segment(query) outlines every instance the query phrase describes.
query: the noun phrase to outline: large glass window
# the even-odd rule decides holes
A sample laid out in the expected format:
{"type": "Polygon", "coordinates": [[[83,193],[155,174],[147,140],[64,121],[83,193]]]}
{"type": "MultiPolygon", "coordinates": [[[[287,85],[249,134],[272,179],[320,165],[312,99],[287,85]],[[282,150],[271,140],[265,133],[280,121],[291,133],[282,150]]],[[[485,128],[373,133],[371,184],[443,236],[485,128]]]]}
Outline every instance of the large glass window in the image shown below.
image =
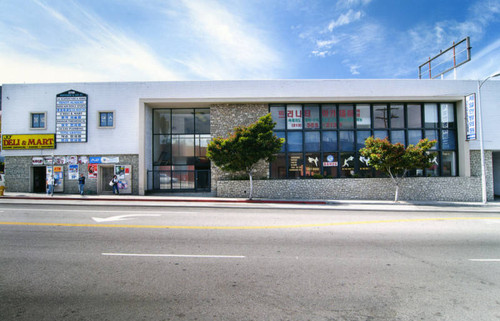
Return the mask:
{"type": "Polygon", "coordinates": [[[177,134],[183,134],[194,133],[194,110],[190,109],[172,109],[172,133],[177,134]]]}
{"type": "Polygon", "coordinates": [[[336,105],[323,105],[321,114],[322,116],[322,129],[336,129],[337,127],[337,114],[336,105]]]}
{"type": "Polygon", "coordinates": [[[303,159],[304,155],[301,153],[292,153],[288,154],[288,177],[293,178],[295,178],[302,177],[304,168],[303,159]]]}
{"type": "Polygon", "coordinates": [[[371,128],[371,120],[370,105],[364,105],[366,104],[360,105],[358,104],[356,107],[356,121],[357,127],[358,129],[365,128],[371,128]]]}
{"type": "Polygon", "coordinates": [[[270,108],[271,115],[273,120],[276,124],[274,129],[277,130],[284,130],[285,128],[286,121],[285,112],[285,107],[283,106],[275,106],[270,108]]]}
{"type": "Polygon", "coordinates": [[[354,131],[341,131],[339,132],[340,138],[340,149],[343,151],[354,151],[355,146],[354,141],[354,131]]]}
{"type": "Polygon", "coordinates": [[[354,112],[353,105],[340,105],[339,108],[339,128],[344,129],[350,129],[354,128],[354,112]]]}
{"type": "Polygon", "coordinates": [[[300,105],[288,105],[287,108],[287,129],[291,130],[302,129],[303,118],[302,115],[302,106],[300,105]]]}
{"type": "Polygon", "coordinates": [[[391,124],[391,128],[404,128],[404,105],[400,104],[391,104],[390,108],[391,116],[390,120],[391,124]]]}
{"type": "Polygon", "coordinates": [[[319,175],[321,172],[321,157],[320,153],[306,153],[305,157],[306,167],[306,176],[310,176],[319,175]]]}
{"type": "Polygon", "coordinates": [[[305,129],[319,129],[320,127],[319,106],[317,105],[305,105],[304,110],[304,123],[305,129]]]}
{"type": "Polygon", "coordinates": [[[210,113],[209,109],[197,109],[195,112],[195,132],[198,133],[210,133],[210,113]]]}
{"type": "Polygon", "coordinates": [[[320,134],[319,130],[314,132],[306,132],[304,133],[305,137],[304,146],[304,150],[307,152],[311,152],[320,151],[320,134]]]}
{"type": "Polygon", "coordinates": [[[362,148],[364,148],[366,139],[371,136],[371,132],[369,131],[363,130],[361,131],[357,131],[357,140],[356,149],[358,150],[362,148]]]}
{"type": "Polygon", "coordinates": [[[427,103],[429,104],[425,104],[425,118],[424,116],[425,123],[425,127],[428,128],[437,128],[438,126],[438,113],[437,104],[433,103],[427,103]]]}
{"type": "Polygon", "coordinates": [[[422,127],[421,114],[421,105],[411,104],[410,103],[407,107],[408,123],[408,128],[420,128],[422,127]]]}
{"type": "Polygon", "coordinates": [[[323,176],[329,178],[334,178],[338,177],[338,164],[339,162],[337,153],[323,153],[323,161],[322,165],[323,169],[323,176]]]}
{"type": "Polygon", "coordinates": [[[432,152],[436,153],[432,168],[413,171],[410,176],[454,176],[458,173],[456,156],[458,152],[455,104],[446,102],[387,103],[334,104],[330,103],[320,104],[288,104],[271,105],[270,110],[274,120],[279,124],[275,129],[277,137],[286,138],[286,144],[278,155],[278,159],[271,164],[271,178],[297,178],[319,174],[325,177],[386,177],[384,173],[376,171],[368,166],[367,160],[360,156],[359,151],[364,145],[365,139],[371,136],[383,139],[387,138],[394,143],[400,143],[406,146],[411,144],[415,145],[423,138],[438,141],[432,152]]]}
{"type": "Polygon", "coordinates": [[[338,149],[337,140],[337,132],[335,131],[324,131],[322,134],[322,150],[327,152],[330,151],[335,151],[338,149]]]}
{"type": "Polygon", "coordinates": [[[288,152],[299,152],[303,151],[302,142],[302,132],[289,132],[288,135],[286,142],[287,144],[287,148],[288,152]]]}
{"type": "Polygon", "coordinates": [[[208,143],[210,139],[210,110],[206,108],[195,109],[184,108],[180,109],[154,109],[152,123],[153,145],[153,170],[151,174],[152,184],[153,188],[162,190],[183,189],[201,189],[205,190],[210,188],[210,162],[206,155],[208,143]]]}
{"type": "Polygon", "coordinates": [[[388,128],[388,110],[387,105],[381,105],[377,104],[373,106],[374,118],[374,128],[388,128]]]}

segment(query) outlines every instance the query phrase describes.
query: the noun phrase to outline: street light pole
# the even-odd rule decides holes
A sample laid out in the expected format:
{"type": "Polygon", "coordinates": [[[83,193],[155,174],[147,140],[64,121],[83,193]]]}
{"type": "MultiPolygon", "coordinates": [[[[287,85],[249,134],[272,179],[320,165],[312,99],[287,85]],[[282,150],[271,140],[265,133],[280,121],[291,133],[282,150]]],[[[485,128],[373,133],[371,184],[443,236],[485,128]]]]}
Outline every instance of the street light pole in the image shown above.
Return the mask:
{"type": "Polygon", "coordinates": [[[484,84],[488,80],[492,78],[500,76],[500,72],[491,75],[482,81],[478,80],[477,93],[478,91],[477,98],[477,104],[479,116],[479,123],[480,143],[481,165],[481,174],[482,196],[482,203],[485,204],[487,203],[487,197],[486,178],[485,159],[484,150],[483,127],[482,120],[481,97],[481,88],[484,84]]]}

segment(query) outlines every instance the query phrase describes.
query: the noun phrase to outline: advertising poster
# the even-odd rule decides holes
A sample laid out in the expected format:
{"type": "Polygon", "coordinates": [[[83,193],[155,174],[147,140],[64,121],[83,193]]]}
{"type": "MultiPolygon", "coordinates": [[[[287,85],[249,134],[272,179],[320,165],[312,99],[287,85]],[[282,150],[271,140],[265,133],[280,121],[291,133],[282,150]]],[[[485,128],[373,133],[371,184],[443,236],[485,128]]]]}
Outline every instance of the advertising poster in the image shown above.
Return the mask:
{"type": "Polygon", "coordinates": [[[69,164],[68,167],[68,174],[69,180],[78,180],[78,165],[73,164],[69,164]]]}
{"type": "Polygon", "coordinates": [[[114,172],[118,179],[118,188],[120,189],[120,193],[123,194],[131,194],[132,192],[132,184],[131,179],[132,179],[131,175],[132,169],[131,165],[115,165],[114,168],[114,172]]]}
{"type": "Polygon", "coordinates": [[[88,157],[86,156],[79,156],[78,161],[79,164],[88,164],[89,162],[88,157]]]}
{"type": "Polygon", "coordinates": [[[61,166],[47,166],[46,169],[46,175],[47,181],[50,176],[53,176],[54,180],[54,192],[63,192],[64,190],[64,174],[63,167],[61,166]]]}
{"type": "Polygon", "coordinates": [[[98,165],[96,164],[88,164],[88,178],[97,179],[98,169],[98,165]]]}
{"type": "Polygon", "coordinates": [[[62,156],[57,156],[55,157],[54,158],[54,165],[62,165],[66,164],[67,160],[66,161],[66,157],[62,156]]]}
{"type": "Polygon", "coordinates": [[[121,165],[115,165],[115,175],[117,175],[117,178],[120,179],[124,179],[125,177],[125,166],[121,165]]]}
{"type": "Polygon", "coordinates": [[[67,157],[68,164],[74,165],[78,164],[78,160],[77,156],[68,156],[68,159],[67,157]]]}

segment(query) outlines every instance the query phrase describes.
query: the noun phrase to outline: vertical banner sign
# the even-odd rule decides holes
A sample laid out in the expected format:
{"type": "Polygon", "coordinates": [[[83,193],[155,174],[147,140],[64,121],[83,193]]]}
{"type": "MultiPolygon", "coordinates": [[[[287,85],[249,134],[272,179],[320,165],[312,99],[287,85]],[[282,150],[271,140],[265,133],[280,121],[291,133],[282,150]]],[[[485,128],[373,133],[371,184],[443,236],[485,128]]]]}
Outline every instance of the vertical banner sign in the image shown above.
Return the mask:
{"type": "Polygon", "coordinates": [[[88,95],[72,90],[70,90],[65,92],[61,93],[56,96],[56,142],[60,143],[77,142],[87,142],[87,109],[88,95]]]}
{"type": "Polygon", "coordinates": [[[475,94],[472,94],[465,97],[466,102],[465,106],[466,116],[466,140],[475,140],[476,138],[476,99],[475,94]]]}

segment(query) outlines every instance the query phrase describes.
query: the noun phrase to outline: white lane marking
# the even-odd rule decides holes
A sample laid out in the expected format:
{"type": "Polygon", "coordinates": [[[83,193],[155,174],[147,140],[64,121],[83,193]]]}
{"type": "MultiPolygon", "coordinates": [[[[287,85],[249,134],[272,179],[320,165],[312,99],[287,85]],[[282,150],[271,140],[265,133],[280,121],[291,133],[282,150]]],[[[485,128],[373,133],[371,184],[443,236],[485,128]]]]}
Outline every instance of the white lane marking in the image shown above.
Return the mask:
{"type": "Polygon", "coordinates": [[[241,256],[219,255],[192,255],[170,254],[156,254],[134,253],[102,253],[103,256],[124,256],[145,257],[167,257],[188,258],[246,258],[246,256],[241,256]]]}
{"type": "Polygon", "coordinates": [[[469,261],[478,262],[500,262],[500,259],[469,259],[469,261]]]}
{"type": "Polygon", "coordinates": [[[127,220],[131,219],[135,217],[157,217],[162,215],[160,214],[130,214],[128,215],[123,215],[107,217],[107,218],[92,217],[93,220],[97,222],[105,222],[118,221],[127,220]]]}

